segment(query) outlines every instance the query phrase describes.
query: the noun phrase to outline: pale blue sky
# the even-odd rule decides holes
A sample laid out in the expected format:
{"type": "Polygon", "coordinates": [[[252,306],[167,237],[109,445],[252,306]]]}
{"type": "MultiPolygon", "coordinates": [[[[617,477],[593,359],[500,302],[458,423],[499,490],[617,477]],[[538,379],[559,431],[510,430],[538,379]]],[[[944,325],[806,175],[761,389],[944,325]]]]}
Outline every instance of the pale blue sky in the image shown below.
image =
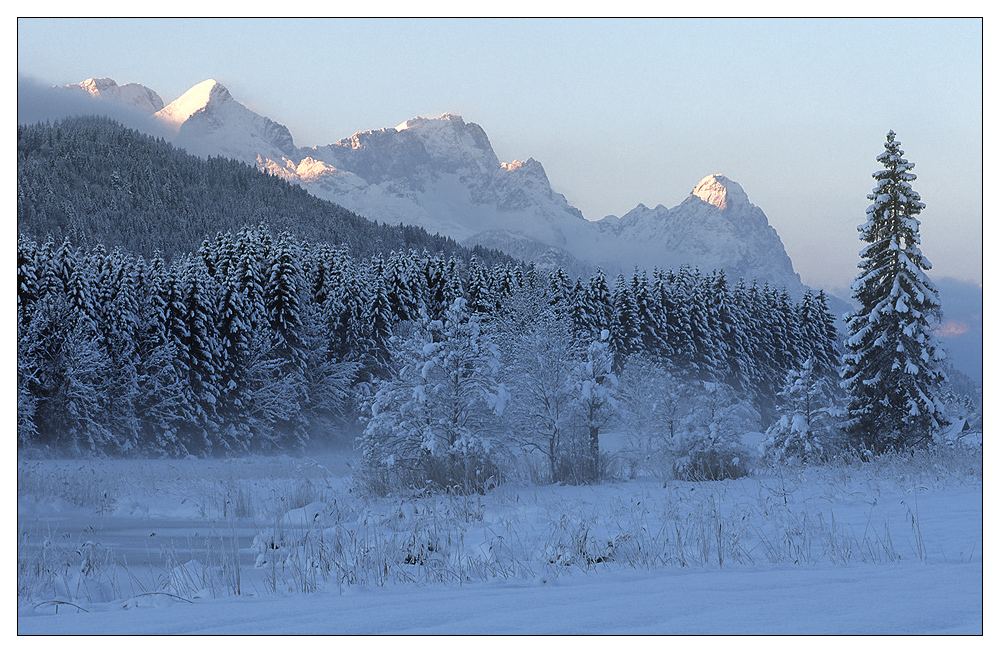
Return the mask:
{"type": "Polygon", "coordinates": [[[638,203],[678,205],[703,176],[721,172],[742,185],[752,201],[766,212],[806,284],[834,289],[846,287],[857,271],[858,233],[886,131],[894,128],[919,177],[914,185],[928,206],[922,217],[923,248],[939,276],[982,281],[982,24],[980,20],[693,20],[448,20],[35,19],[18,21],[18,72],[48,84],[65,84],[100,76],[147,85],[169,102],[203,79],[216,78],[243,104],[289,127],[298,146],[333,143],[357,131],[392,126],[414,116],[455,112],[483,126],[501,160],[533,157],[543,163],[553,186],[590,219],[626,213],[638,203]]]}

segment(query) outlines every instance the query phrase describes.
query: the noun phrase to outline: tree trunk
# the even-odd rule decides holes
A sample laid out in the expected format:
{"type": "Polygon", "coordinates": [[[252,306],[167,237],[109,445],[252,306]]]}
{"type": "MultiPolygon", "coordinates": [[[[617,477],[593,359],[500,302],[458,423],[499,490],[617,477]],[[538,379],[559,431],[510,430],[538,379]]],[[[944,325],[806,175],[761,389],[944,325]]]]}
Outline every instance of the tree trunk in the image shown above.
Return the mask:
{"type": "Polygon", "coordinates": [[[590,480],[596,483],[599,479],[599,427],[592,425],[589,428],[590,480]]]}
{"type": "Polygon", "coordinates": [[[558,482],[557,473],[556,446],[557,430],[550,435],[549,446],[549,451],[550,473],[552,482],[558,482]]]}

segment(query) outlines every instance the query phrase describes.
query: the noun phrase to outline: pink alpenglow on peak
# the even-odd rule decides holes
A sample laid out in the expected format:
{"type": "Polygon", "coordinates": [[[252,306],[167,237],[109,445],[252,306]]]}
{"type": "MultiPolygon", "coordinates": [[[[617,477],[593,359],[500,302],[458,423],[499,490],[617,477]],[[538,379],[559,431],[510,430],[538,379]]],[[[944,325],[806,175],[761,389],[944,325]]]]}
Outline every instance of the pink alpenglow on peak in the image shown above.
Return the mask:
{"type": "Polygon", "coordinates": [[[178,130],[182,124],[195,113],[205,108],[212,102],[221,102],[232,98],[227,89],[214,79],[208,79],[194,86],[178,98],[156,113],[155,117],[178,130]]]}
{"type": "Polygon", "coordinates": [[[544,175],[542,165],[535,159],[530,157],[524,160],[515,159],[510,162],[501,162],[500,166],[503,171],[512,172],[520,170],[522,173],[527,172],[540,173],[544,175]]]}
{"type": "Polygon", "coordinates": [[[690,194],[724,211],[728,208],[735,209],[749,204],[748,197],[740,185],[721,174],[714,174],[706,177],[699,182],[690,194]]]}
{"type": "Polygon", "coordinates": [[[508,171],[512,171],[517,169],[523,166],[525,162],[515,159],[510,162],[502,162],[500,167],[504,170],[508,171]]]}

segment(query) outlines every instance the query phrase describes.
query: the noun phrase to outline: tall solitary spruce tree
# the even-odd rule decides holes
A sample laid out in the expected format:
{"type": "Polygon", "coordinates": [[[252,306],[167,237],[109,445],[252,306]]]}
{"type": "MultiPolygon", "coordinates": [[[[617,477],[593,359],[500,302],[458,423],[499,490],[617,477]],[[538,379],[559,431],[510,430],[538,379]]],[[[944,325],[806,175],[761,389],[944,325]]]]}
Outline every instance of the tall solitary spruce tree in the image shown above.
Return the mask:
{"type": "Polygon", "coordinates": [[[916,217],[925,206],[909,183],[917,177],[909,171],[914,167],[904,157],[894,133],[887,134],[886,150],[876,158],[885,167],[872,174],[878,182],[868,198],[874,202],[867,210],[867,221],[859,227],[860,239],[868,245],[861,251],[860,272],[853,285],[853,298],[861,307],[848,316],[844,384],[849,396],[848,427],[854,444],[876,453],[928,445],[945,420],[940,395],[945,378],[942,368],[944,355],[931,330],[931,320],[939,320],[941,312],[937,290],[925,273],[932,265],[920,252],[919,223],[916,217]]]}

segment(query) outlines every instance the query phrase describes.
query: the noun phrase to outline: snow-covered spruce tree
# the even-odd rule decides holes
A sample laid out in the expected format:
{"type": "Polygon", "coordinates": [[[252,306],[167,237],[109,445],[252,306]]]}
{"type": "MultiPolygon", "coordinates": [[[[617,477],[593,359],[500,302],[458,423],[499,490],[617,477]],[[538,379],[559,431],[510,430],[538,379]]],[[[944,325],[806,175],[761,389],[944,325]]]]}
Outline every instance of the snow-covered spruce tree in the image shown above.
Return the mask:
{"type": "Polygon", "coordinates": [[[364,328],[359,357],[364,366],[363,375],[364,379],[388,378],[391,372],[390,340],[392,335],[393,308],[390,303],[384,272],[384,264],[380,255],[372,262],[366,281],[367,290],[365,303],[362,309],[362,321],[364,328]]]}
{"type": "Polygon", "coordinates": [[[610,328],[612,320],[612,298],[603,272],[599,267],[591,278],[582,298],[584,311],[586,315],[586,321],[589,327],[589,333],[584,334],[586,338],[585,347],[592,340],[600,335],[603,331],[608,330],[610,335],[610,328]]]}
{"type": "Polygon", "coordinates": [[[660,314],[660,333],[665,342],[655,359],[660,365],[670,369],[675,373],[688,369],[694,360],[695,353],[690,316],[679,293],[674,275],[657,270],[654,274],[654,293],[657,298],[655,302],[660,314]]]}
{"type": "Polygon", "coordinates": [[[626,283],[623,275],[619,274],[616,278],[615,287],[611,302],[611,320],[608,326],[610,332],[609,345],[613,359],[613,369],[616,374],[620,374],[629,356],[640,351],[642,343],[637,307],[630,288],[626,283]]]}
{"type": "Polygon", "coordinates": [[[393,321],[408,321],[417,317],[418,313],[418,300],[419,288],[415,279],[416,275],[416,254],[411,251],[407,254],[393,252],[388,262],[387,290],[389,303],[393,310],[393,321]]]}
{"type": "Polygon", "coordinates": [[[18,241],[17,355],[18,383],[17,411],[18,419],[18,445],[27,443],[38,433],[33,420],[35,408],[38,401],[32,390],[37,384],[36,374],[41,365],[41,361],[33,350],[38,336],[36,330],[31,329],[31,317],[34,311],[34,305],[44,292],[45,278],[51,251],[51,242],[44,248],[39,248],[33,240],[19,234],[18,241]]]}
{"type": "Polygon", "coordinates": [[[574,341],[580,343],[588,341],[593,330],[593,323],[587,306],[586,297],[586,289],[583,284],[581,279],[577,279],[570,298],[570,318],[572,322],[572,333],[574,341]]]}
{"type": "Polygon", "coordinates": [[[747,343],[749,359],[753,361],[749,379],[750,389],[756,397],[758,406],[773,403],[774,394],[769,386],[774,357],[774,345],[771,332],[768,328],[769,321],[766,300],[761,288],[757,286],[756,282],[752,282],[749,288],[745,288],[741,298],[747,318],[747,343]]]}
{"type": "Polygon", "coordinates": [[[245,228],[239,232],[235,246],[234,261],[235,269],[232,273],[235,277],[238,290],[242,293],[244,300],[244,319],[248,326],[254,328],[266,319],[264,292],[265,283],[268,271],[264,269],[264,250],[262,229],[255,231],[245,228]]]}
{"type": "MultiPolygon", "coordinates": [[[[716,317],[721,366],[720,377],[730,386],[740,391],[750,390],[753,362],[750,358],[749,315],[743,310],[744,306],[736,297],[736,291],[731,291],[726,280],[724,271],[716,271],[712,276],[712,286],[711,300],[714,306],[713,312],[716,317]]],[[[742,281],[738,289],[742,289],[742,281]]]]}
{"type": "Polygon", "coordinates": [[[221,348],[216,324],[218,303],[217,298],[217,285],[201,261],[189,256],[183,269],[183,315],[186,337],[182,339],[180,352],[187,374],[187,386],[190,393],[190,405],[194,410],[195,420],[184,432],[190,439],[189,448],[206,454],[222,443],[217,442],[218,424],[217,405],[221,391],[219,383],[221,348]]]}
{"type": "Polygon", "coordinates": [[[26,319],[31,309],[32,305],[38,298],[41,292],[39,280],[40,275],[37,243],[19,233],[18,238],[18,286],[17,295],[18,309],[23,312],[23,317],[26,319]]]}
{"type": "Polygon", "coordinates": [[[302,248],[288,232],[280,234],[274,247],[264,290],[264,301],[272,343],[272,356],[281,362],[276,371],[286,385],[288,391],[280,393],[291,401],[280,420],[274,425],[276,431],[294,446],[300,446],[307,439],[305,417],[301,412],[301,404],[304,398],[301,377],[305,355],[302,340],[302,310],[303,280],[299,262],[302,257],[302,248]]]}
{"type": "Polygon", "coordinates": [[[469,276],[468,291],[469,311],[485,315],[492,314],[496,309],[496,301],[489,280],[489,271],[478,263],[477,257],[473,256],[469,265],[469,276]]]}
{"type": "Polygon", "coordinates": [[[170,268],[162,271],[162,312],[163,334],[166,348],[171,354],[169,375],[177,380],[179,390],[172,421],[169,425],[167,431],[174,434],[173,438],[186,455],[200,452],[197,447],[189,447],[190,433],[199,422],[197,400],[192,391],[190,381],[191,362],[187,344],[190,338],[188,325],[186,320],[187,312],[184,297],[184,268],[180,261],[174,261],[170,268]]]}
{"type": "Polygon", "coordinates": [[[737,346],[738,368],[734,368],[738,373],[743,391],[753,398],[759,408],[761,403],[760,389],[763,377],[761,370],[761,361],[759,354],[762,348],[761,322],[759,316],[755,315],[752,296],[752,288],[748,288],[742,278],[733,291],[731,309],[739,328],[737,333],[743,338],[737,346]]]}
{"type": "Polygon", "coordinates": [[[221,346],[219,352],[219,373],[218,384],[220,391],[217,408],[222,441],[232,449],[245,446],[252,438],[247,418],[252,400],[247,375],[250,358],[250,346],[251,330],[247,319],[248,315],[246,300],[238,285],[238,280],[234,269],[233,273],[221,278],[217,326],[221,346]]]}
{"type": "Polygon", "coordinates": [[[277,243],[264,288],[264,302],[274,341],[275,354],[282,359],[292,368],[301,364],[301,342],[300,337],[302,304],[301,299],[303,281],[299,263],[302,256],[301,249],[288,233],[282,233],[277,243]]]}
{"type": "Polygon", "coordinates": [[[946,379],[942,365],[945,355],[932,332],[931,325],[941,314],[937,290],[924,272],[932,267],[920,250],[918,215],[925,206],[909,183],[916,178],[891,130],[887,135],[886,150],[876,158],[884,167],[873,174],[877,184],[868,198],[874,202],[868,209],[866,222],[859,226],[860,239],[867,244],[861,252],[860,272],[853,285],[853,298],[861,307],[848,315],[848,334],[843,385],[849,396],[848,427],[853,445],[873,453],[927,446],[946,421],[939,396],[946,379]]]}
{"type": "Polygon", "coordinates": [[[370,485],[374,491],[391,491],[401,485],[418,489],[433,488],[464,492],[483,491],[498,480],[492,457],[503,450],[500,416],[508,398],[507,390],[497,381],[499,365],[497,348],[482,330],[478,314],[469,315],[465,298],[458,298],[444,312],[442,319],[435,320],[423,313],[413,336],[398,345],[394,357],[400,367],[395,377],[378,383],[371,406],[372,417],[361,439],[362,452],[370,485]]]}
{"type": "Polygon", "coordinates": [[[810,291],[806,292],[797,308],[799,327],[802,339],[800,359],[813,358],[816,372],[831,376],[839,376],[838,336],[833,316],[829,311],[825,292],[821,290],[814,296],[810,291]]]}
{"type": "Polygon", "coordinates": [[[95,249],[90,263],[95,281],[94,303],[95,325],[99,341],[109,361],[109,376],[106,380],[104,422],[110,432],[114,434],[115,445],[121,453],[134,453],[139,445],[139,426],[136,416],[136,403],[139,393],[137,335],[139,298],[134,292],[137,282],[135,261],[116,248],[109,256],[99,244],[95,249]]]}
{"type": "Polygon", "coordinates": [[[31,374],[25,381],[26,389],[34,399],[33,429],[22,432],[24,441],[34,432],[32,442],[56,452],[73,455],[90,454],[113,450],[113,435],[104,424],[105,399],[107,395],[107,380],[111,375],[110,364],[91,321],[80,313],[70,298],[61,292],[47,294],[35,304],[29,328],[22,332],[23,342],[19,342],[19,368],[31,374]]]}
{"type": "Polygon", "coordinates": [[[550,272],[549,277],[548,296],[549,304],[556,316],[561,317],[568,316],[571,310],[573,291],[573,282],[563,268],[559,267],[555,272],[550,272]]]}
{"type": "Polygon", "coordinates": [[[765,448],[768,454],[779,460],[795,459],[799,461],[815,463],[834,453],[840,443],[838,396],[837,388],[832,377],[824,373],[813,357],[809,357],[798,367],[789,371],[777,403],[779,418],[768,430],[765,448]]]}
{"type": "Polygon", "coordinates": [[[508,298],[510,298],[518,287],[514,273],[509,265],[500,265],[492,269],[492,278],[491,287],[493,296],[496,303],[498,312],[502,309],[508,298]]]}
{"type": "Polygon", "coordinates": [[[17,312],[17,333],[18,337],[17,350],[17,440],[19,446],[27,444],[38,434],[34,421],[35,410],[38,402],[32,387],[36,382],[36,376],[39,365],[37,357],[32,355],[32,347],[37,335],[31,327],[32,323],[25,320],[26,310],[19,305],[17,312]]]}
{"type": "Polygon", "coordinates": [[[62,290],[69,299],[73,310],[80,315],[81,319],[85,319],[93,323],[95,318],[93,309],[92,282],[86,266],[81,260],[81,253],[66,239],[54,255],[52,263],[55,274],[61,283],[62,290]]]}
{"type": "Polygon", "coordinates": [[[54,252],[50,242],[36,249],[37,274],[36,295],[33,302],[22,301],[18,324],[19,416],[19,440],[76,454],[115,451],[114,435],[107,426],[109,396],[113,394],[112,380],[114,373],[94,320],[94,272],[88,258],[66,241],[54,252]]]}
{"type": "Polygon", "coordinates": [[[421,268],[422,296],[422,301],[425,311],[431,319],[440,320],[450,305],[448,295],[448,281],[444,262],[440,255],[432,257],[425,253],[421,268]]]}
{"type": "Polygon", "coordinates": [[[184,412],[184,381],[181,377],[177,361],[176,343],[170,338],[168,331],[168,292],[166,285],[169,272],[158,251],[147,265],[140,256],[136,265],[136,295],[139,299],[136,344],[138,393],[135,404],[136,416],[140,426],[141,449],[151,454],[178,456],[186,454],[186,450],[177,437],[177,425],[181,423],[184,412]]]}
{"type": "Polygon", "coordinates": [[[355,361],[341,361],[331,353],[329,335],[326,329],[328,318],[324,314],[324,306],[308,302],[302,312],[302,327],[303,361],[300,376],[303,397],[301,406],[303,415],[308,424],[309,437],[311,441],[330,437],[342,423],[346,411],[351,403],[353,385],[362,365],[355,361]]]}
{"type": "Polygon", "coordinates": [[[665,320],[664,308],[660,301],[660,295],[651,288],[646,272],[644,269],[640,278],[638,271],[633,273],[630,286],[637,314],[640,349],[648,357],[654,360],[667,360],[669,324],[665,320]]]}
{"type": "Polygon", "coordinates": [[[684,266],[678,272],[677,277],[682,300],[685,304],[689,318],[690,338],[693,348],[693,356],[686,366],[686,372],[703,380],[712,380],[717,378],[721,363],[719,356],[718,335],[715,329],[717,325],[712,312],[712,306],[708,299],[711,289],[707,278],[703,276],[697,268],[691,268],[684,266]]]}

